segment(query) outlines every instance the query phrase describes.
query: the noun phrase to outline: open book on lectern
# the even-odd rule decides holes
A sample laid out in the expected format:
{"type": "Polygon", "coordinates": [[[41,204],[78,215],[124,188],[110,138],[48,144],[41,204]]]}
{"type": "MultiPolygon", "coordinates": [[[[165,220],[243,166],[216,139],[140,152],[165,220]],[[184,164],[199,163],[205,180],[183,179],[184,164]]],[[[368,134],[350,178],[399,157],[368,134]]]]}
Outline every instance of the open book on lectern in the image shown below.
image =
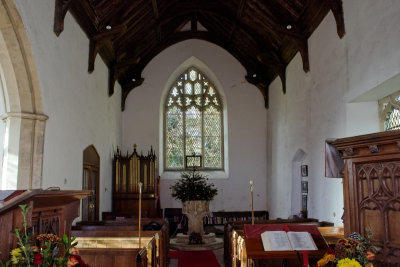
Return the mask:
{"type": "Polygon", "coordinates": [[[264,249],[264,251],[286,251],[297,250],[301,251],[306,250],[318,250],[318,249],[310,233],[308,232],[304,232],[288,231],[290,232],[282,231],[266,231],[261,234],[261,238],[264,249]]]}

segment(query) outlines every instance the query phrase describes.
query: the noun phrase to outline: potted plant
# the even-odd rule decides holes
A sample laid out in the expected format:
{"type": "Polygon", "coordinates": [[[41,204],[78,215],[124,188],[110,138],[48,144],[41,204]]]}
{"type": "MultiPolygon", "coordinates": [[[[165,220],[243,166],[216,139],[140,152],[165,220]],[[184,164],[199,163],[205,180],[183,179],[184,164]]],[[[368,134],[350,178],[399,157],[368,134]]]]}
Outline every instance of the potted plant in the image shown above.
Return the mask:
{"type": "Polygon", "coordinates": [[[203,223],[203,218],[205,214],[209,212],[209,203],[217,194],[218,190],[214,186],[214,184],[207,183],[208,177],[199,172],[195,169],[191,172],[183,172],[180,179],[171,187],[172,191],[172,196],[176,199],[182,201],[182,213],[188,217],[188,234],[197,233],[203,236],[204,232],[203,223]]]}

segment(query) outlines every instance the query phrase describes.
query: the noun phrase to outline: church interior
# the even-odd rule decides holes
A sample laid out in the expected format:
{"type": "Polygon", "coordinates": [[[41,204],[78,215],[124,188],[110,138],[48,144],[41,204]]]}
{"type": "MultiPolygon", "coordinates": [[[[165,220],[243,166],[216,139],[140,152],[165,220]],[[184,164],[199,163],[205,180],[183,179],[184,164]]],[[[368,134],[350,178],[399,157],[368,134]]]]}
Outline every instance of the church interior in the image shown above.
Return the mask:
{"type": "Polygon", "coordinates": [[[134,0],[0,0],[0,113],[3,122],[0,126],[0,258],[4,263],[17,245],[17,238],[9,232],[23,223],[25,217],[20,214],[18,204],[29,205],[28,226],[35,231],[77,237],[82,258],[92,266],[196,266],[191,263],[183,265],[179,251],[193,251],[212,243],[208,250],[217,250],[218,266],[301,266],[310,258],[310,267],[340,238],[346,238],[355,231],[365,236],[370,230],[375,248],[374,266],[400,266],[400,130],[400,16],[400,0],[273,0],[269,1],[253,0],[134,0]],[[315,239],[316,251],[307,253],[293,252],[270,258],[273,253],[264,251],[258,234],[258,243],[252,247],[251,231],[271,229],[264,225],[284,225],[284,229],[302,227],[315,239]],[[206,199],[189,196],[189,200],[207,200],[207,206],[194,218],[184,198],[175,191],[184,173],[198,171],[217,191],[206,199]],[[175,245],[183,235],[187,243],[175,245]],[[124,249],[111,246],[125,244],[124,249]]]}

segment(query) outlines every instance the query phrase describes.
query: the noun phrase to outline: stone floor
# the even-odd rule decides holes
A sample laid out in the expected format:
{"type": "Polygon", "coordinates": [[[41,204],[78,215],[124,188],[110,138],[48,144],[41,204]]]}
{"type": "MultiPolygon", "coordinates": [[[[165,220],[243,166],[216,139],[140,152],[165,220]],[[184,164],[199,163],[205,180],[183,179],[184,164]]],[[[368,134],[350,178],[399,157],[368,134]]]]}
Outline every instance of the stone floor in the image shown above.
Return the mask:
{"type": "MultiPolygon", "coordinates": [[[[221,267],[225,267],[223,259],[223,248],[220,249],[214,250],[213,250],[219,263],[221,267]]],[[[171,259],[170,262],[169,267],[178,267],[178,260],[176,259],[171,259]]]]}

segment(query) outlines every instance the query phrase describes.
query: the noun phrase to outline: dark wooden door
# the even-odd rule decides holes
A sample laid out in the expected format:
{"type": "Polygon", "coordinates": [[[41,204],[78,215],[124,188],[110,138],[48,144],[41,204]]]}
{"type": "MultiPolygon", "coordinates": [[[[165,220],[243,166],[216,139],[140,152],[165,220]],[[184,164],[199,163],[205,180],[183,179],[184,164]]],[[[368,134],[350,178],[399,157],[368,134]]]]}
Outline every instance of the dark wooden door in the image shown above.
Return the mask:
{"type": "Polygon", "coordinates": [[[99,197],[100,172],[99,174],[100,166],[100,159],[98,154],[96,150],[92,144],[84,150],[83,155],[83,166],[82,189],[85,190],[90,190],[93,192],[91,196],[83,200],[82,201],[82,221],[99,221],[99,203],[100,195],[99,197]]]}
{"type": "Polygon", "coordinates": [[[98,206],[97,200],[98,196],[98,169],[95,167],[86,165],[83,169],[83,190],[92,190],[93,194],[89,197],[83,200],[82,219],[84,221],[94,221],[98,220],[98,212],[97,214],[98,206]]]}

